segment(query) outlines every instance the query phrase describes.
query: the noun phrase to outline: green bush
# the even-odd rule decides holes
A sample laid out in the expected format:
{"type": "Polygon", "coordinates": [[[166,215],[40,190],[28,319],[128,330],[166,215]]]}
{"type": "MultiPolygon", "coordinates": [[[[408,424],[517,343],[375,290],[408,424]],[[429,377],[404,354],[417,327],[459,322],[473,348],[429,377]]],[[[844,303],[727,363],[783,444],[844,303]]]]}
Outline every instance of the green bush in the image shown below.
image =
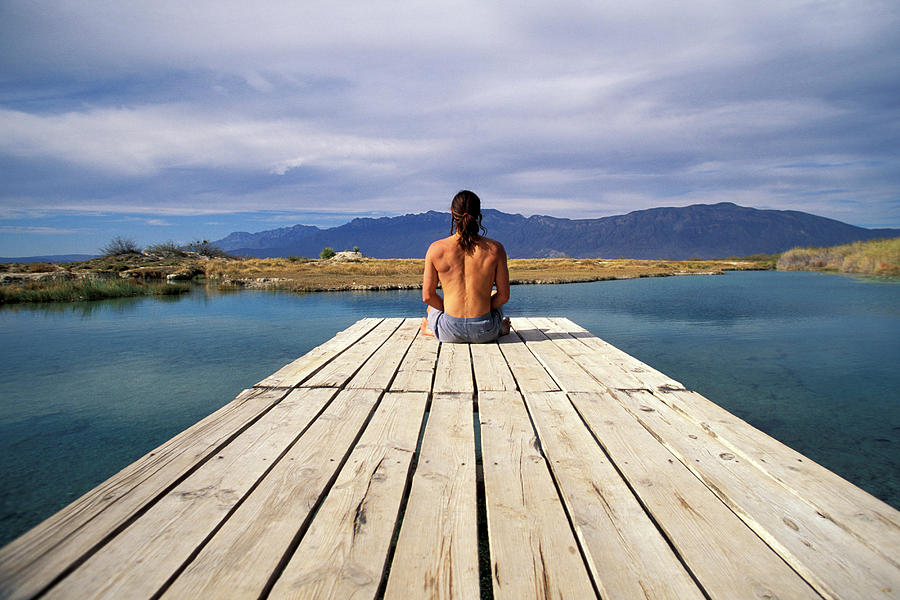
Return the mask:
{"type": "Polygon", "coordinates": [[[323,248],[323,249],[320,254],[320,258],[323,259],[329,259],[335,256],[335,252],[332,248],[328,247],[323,248]]]}
{"type": "Polygon", "coordinates": [[[47,283],[38,282],[22,285],[8,285],[0,287],[0,304],[10,304],[32,302],[74,302],[147,295],[171,295],[184,293],[190,291],[190,286],[170,284],[144,285],[133,281],[118,279],[105,280],[88,278],[78,280],[47,283]]]}

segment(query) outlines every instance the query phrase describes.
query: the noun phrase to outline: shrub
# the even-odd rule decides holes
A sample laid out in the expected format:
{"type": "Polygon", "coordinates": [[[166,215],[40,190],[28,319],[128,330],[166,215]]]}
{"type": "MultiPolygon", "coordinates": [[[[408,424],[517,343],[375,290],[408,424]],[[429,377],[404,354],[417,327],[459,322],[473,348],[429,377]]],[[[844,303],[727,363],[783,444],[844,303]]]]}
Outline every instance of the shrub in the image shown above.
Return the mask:
{"type": "Polygon", "coordinates": [[[0,305],[27,302],[70,302],[100,300],[106,299],[147,295],[174,295],[189,292],[191,286],[178,284],[144,285],[133,281],[118,279],[107,280],[93,279],[79,279],[81,280],[46,283],[31,283],[23,285],[0,286],[0,305]]]}
{"type": "Polygon", "coordinates": [[[202,256],[213,258],[230,258],[230,255],[225,251],[206,240],[198,241],[191,242],[186,248],[188,250],[194,252],[202,256]]]}
{"type": "Polygon", "coordinates": [[[146,249],[147,252],[164,256],[183,256],[185,253],[181,246],[172,241],[165,242],[149,245],[146,249]]]}
{"type": "Polygon", "coordinates": [[[332,248],[328,247],[323,248],[323,249],[320,254],[320,258],[323,259],[329,259],[335,256],[335,252],[332,248]]]}
{"type": "Polygon", "coordinates": [[[133,239],[117,236],[100,249],[101,254],[106,257],[117,256],[131,254],[137,254],[141,253],[141,249],[133,239]]]}

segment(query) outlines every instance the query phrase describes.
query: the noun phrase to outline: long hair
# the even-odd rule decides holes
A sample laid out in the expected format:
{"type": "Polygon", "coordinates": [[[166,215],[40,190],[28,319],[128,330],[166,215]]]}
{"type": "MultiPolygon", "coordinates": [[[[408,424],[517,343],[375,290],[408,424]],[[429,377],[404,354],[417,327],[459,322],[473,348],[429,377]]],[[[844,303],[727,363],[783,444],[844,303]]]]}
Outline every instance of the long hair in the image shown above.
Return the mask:
{"type": "Polygon", "coordinates": [[[476,244],[486,230],[481,223],[482,217],[479,197],[473,192],[463,189],[454,196],[451,206],[451,215],[452,219],[450,233],[460,232],[459,244],[465,253],[471,254],[476,244]]]}

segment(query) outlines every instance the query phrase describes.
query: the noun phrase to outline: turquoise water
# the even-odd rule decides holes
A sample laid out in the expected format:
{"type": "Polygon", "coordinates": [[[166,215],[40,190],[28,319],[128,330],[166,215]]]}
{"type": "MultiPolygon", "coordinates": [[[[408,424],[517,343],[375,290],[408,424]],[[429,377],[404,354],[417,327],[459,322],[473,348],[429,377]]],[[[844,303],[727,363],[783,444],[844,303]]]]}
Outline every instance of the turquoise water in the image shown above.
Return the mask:
{"type": "MultiPolygon", "coordinates": [[[[416,316],[422,309],[419,291],[373,292],[298,295],[247,291],[223,294],[200,288],[186,296],[166,299],[148,298],[34,307],[6,307],[0,313],[0,544],[9,541],[142,455],[232,399],[235,395],[364,316],[416,316]]],[[[563,315],[680,381],[891,504],[900,505],[900,284],[809,273],[748,272],[714,276],[680,277],[514,288],[508,315],[563,315]]]]}

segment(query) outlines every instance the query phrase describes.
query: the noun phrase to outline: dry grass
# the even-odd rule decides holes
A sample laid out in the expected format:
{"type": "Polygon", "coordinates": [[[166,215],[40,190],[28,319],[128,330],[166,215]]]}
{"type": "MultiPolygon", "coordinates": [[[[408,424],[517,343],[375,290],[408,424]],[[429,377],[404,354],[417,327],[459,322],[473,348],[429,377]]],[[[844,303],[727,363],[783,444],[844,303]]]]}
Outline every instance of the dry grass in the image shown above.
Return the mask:
{"type": "MultiPolygon", "coordinates": [[[[222,287],[244,287],[287,290],[299,292],[353,290],[406,289],[422,287],[423,259],[400,259],[318,260],[297,258],[239,259],[214,258],[205,260],[133,254],[95,259],[79,263],[0,265],[0,272],[6,280],[13,281],[16,273],[29,273],[33,279],[38,273],[54,273],[72,278],[99,276],[148,281],[160,280],[171,274],[178,274],[187,279],[199,274],[222,287]]],[[[541,283],[562,283],[690,274],[720,273],[726,270],[771,269],[767,261],[742,259],[671,261],[615,259],[514,259],[509,261],[511,284],[541,283]]],[[[34,301],[40,301],[36,290],[53,288],[57,285],[49,278],[33,281],[26,286],[34,301]]]]}
{"type": "MultiPolygon", "coordinates": [[[[297,291],[315,291],[357,289],[382,289],[415,288],[421,285],[424,261],[420,259],[367,259],[343,262],[320,260],[292,261],[288,259],[248,259],[240,261],[210,261],[206,267],[206,276],[228,285],[287,289],[297,291]]],[[[744,270],[767,268],[762,262],[739,260],[699,260],[687,261],[572,259],[513,259],[509,262],[511,283],[562,283],[687,274],[701,274],[720,273],[726,270],[744,270]]]]}
{"type": "Polygon", "coordinates": [[[796,248],[783,253],[777,264],[778,270],[834,271],[848,273],[887,276],[900,276],[900,236],[899,238],[872,240],[825,248],[796,248]]]}

